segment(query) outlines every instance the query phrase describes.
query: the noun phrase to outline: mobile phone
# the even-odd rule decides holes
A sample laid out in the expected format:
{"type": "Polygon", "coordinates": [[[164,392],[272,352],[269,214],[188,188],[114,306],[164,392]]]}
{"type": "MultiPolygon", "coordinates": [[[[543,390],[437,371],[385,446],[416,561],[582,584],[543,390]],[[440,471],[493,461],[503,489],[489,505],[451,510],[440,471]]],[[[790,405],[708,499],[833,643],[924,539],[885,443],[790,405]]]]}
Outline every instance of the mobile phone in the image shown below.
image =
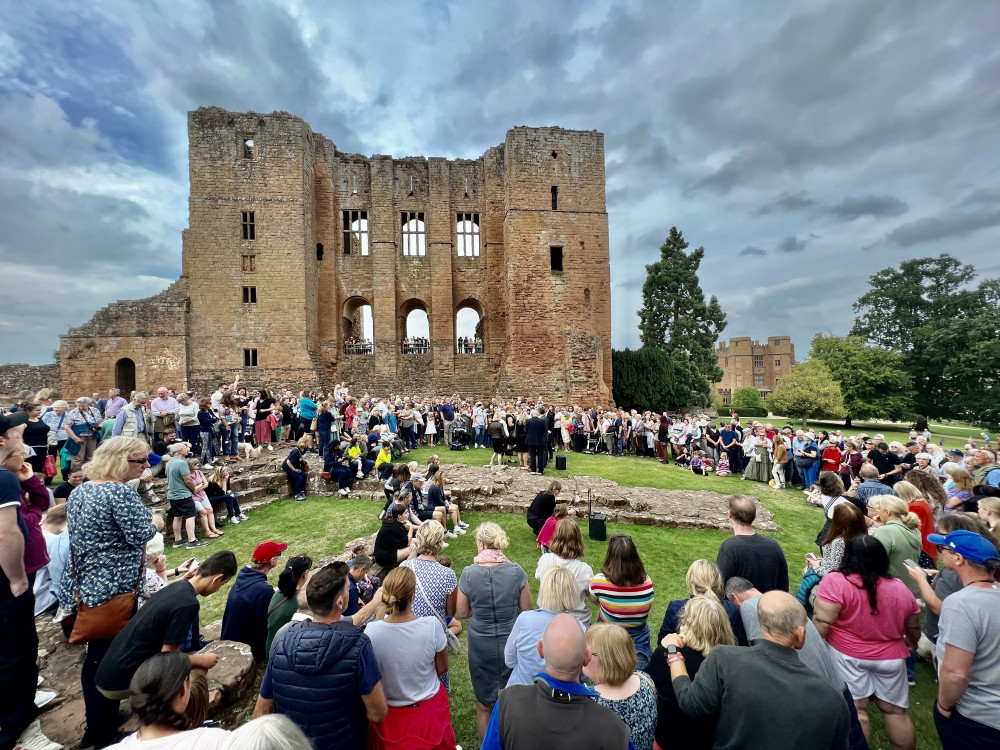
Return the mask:
{"type": "Polygon", "coordinates": [[[913,569],[920,569],[917,563],[911,559],[908,558],[904,560],[904,564],[909,567],[913,569]]]}
{"type": "Polygon", "coordinates": [[[199,567],[200,563],[197,558],[192,558],[189,567],[189,571],[194,571],[199,567]]]}

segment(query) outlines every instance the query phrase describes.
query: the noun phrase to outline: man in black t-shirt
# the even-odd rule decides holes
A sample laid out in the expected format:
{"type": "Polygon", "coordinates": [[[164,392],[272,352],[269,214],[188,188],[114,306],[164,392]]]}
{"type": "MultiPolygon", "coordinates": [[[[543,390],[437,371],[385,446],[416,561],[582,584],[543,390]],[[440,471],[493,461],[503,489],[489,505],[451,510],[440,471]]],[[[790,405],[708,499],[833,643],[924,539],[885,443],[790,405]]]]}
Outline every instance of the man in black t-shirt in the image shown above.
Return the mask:
{"type": "Polygon", "coordinates": [[[878,480],[891,487],[897,481],[902,477],[903,466],[899,457],[889,451],[889,445],[884,442],[880,442],[868,454],[866,459],[878,469],[878,480]]]}
{"type": "MultiPolygon", "coordinates": [[[[117,702],[128,697],[128,686],[135,672],[142,663],[156,652],[177,650],[197,651],[200,647],[198,596],[210,596],[237,573],[237,559],[232,551],[220,551],[209,557],[194,573],[193,577],[169,585],[147,601],[112,642],[96,676],[97,689],[105,699],[117,702]]],[[[214,666],[219,658],[217,654],[191,654],[192,667],[208,670],[214,666]]]]}
{"type": "Polygon", "coordinates": [[[397,566],[403,561],[416,556],[416,546],[412,536],[413,528],[407,526],[406,521],[409,514],[409,505],[404,503],[397,503],[391,508],[376,537],[374,547],[374,556],[376,561],[383,569],[383,575],[397,566]]]}
{"type": "Polygon", "coordinates": [[[756,516],[756,504],[752,498],[741,495],[735,495],[729,498],[729,519],[735,535],[721,544],[717,558],[717,562],[724,580],[737,576],[747,579],[761,592],[775,590],[788,591],[789,584],[787,562],[780,545],[771,537],[756,534],[752,526],[756,516]]]}

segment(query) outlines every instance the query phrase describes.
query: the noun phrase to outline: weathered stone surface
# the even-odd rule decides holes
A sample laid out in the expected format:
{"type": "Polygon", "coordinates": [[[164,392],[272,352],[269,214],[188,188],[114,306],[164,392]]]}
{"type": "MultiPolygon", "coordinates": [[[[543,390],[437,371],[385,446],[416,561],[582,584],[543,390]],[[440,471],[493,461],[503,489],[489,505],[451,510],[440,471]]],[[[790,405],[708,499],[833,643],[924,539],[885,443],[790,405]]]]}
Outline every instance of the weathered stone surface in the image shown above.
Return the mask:
{"type": "Polygon", "coordinates": [[[542,395],[550,402],[606,405],[611,401],[610,268],[603,133],[519,126],[508,131],[503,142],[474,160],[346,154],[299,118],[284,112],[265,114],[204,108],[188,114],[190,176],[189,225],[183,236],[183,277],[166,291],[148,299],[115,302],[61,338],[63,393],[101,392],[130,378],[144,390],[164,385],[207,393],[240,374],[250,387],[328,388],[339,381],[375,393],[482,396],[542,395]],[[402,354],[406,315],[419,308],[428,315],[430,354],[402,354]],[[483,353],[456,354],[456,314],[464,308],[477,312],[483,353]],[[345,354],[343,343],[349,336],[359,336],[360,306],[372,307],[373,353],[345,354]],[[420,255],[404,254],[403,227],[411,216],[420,222],[420,255]],[[458,231],[476,216],[475,254],[458,252],[472,237],[458,231]],[[355,231],[362,211],[365,217],[364,255],[355,231]]]}
{"type": "Polygon", "coordinates": [[[13,403],[18,393],[23,390],[31,390],[34,394],[43,388],[50,388],[54,390],[53,399],[59,398],[61,383],[60,364],[53,364],[34,366],[23,363],[0,364],[0,405],[9,405],[13,403]]]}

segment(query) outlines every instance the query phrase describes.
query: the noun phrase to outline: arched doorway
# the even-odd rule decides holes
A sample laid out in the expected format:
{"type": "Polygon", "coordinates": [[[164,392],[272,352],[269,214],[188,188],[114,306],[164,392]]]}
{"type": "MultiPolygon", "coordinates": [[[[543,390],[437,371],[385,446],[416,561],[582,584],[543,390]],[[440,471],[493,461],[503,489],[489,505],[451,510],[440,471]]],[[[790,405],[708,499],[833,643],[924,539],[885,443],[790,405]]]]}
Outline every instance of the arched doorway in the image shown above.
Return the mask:
{"type": "Polygon", "coordinates": [[[485,321],[483,308],[477,300],[469,299],[461,303],[456,311],[455,328],[455,335],[456,339],[455,350],[457,354],[479,354],[484,353],[484,344],[485,336],[484,325],[485,321]]]}
{"type": "Polygon", "coordinates": [[[372,354],[374,350],[373,343],[373,312],[372,307],[364,297],[354,296],[345,301],[343,310],[342,333],[344,350],[345,354],[372,354]]]}
{"type": "Polygon", "coordinates": [[[400,309],[401,353],[406,354],[430,354],[429,318],[425,303],[420,300],[412,299],[404,303],[400,309]]]}
{"type": "Polygon", "coordinates": [[[120,392],[123,398],[130,401],[132,392],[136,390],[136,375],[135,364],[133,360],[129,358],[121,358],[116,362],[115,369],[115,386],[120,392]]]}

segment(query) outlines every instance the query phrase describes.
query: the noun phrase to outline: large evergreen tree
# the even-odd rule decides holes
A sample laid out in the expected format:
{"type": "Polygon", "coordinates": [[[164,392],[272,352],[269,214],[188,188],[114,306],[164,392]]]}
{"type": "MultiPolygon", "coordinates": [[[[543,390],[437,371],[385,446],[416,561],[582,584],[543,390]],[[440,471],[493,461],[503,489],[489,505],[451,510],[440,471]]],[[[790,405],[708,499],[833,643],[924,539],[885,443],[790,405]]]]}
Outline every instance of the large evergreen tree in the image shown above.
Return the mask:
{"type": "Polygon", "coordinates": [[[718,366],[714,347],[727,322],[716,297],[712,296],[707,303],[696,273],[705,254],[701,246],[689,254],[685,252],[689,245],[676,227],[672,227],[660,251],[660,260],[646,266],[647,277],[642,289],[643,307],[638,311],[640,336],[643,347],[659,348],[667,352],[674,364],[674,383],[675,405],[708,406],[711,400],[711,385],[721,379],[723,374],[718,366]]]}

